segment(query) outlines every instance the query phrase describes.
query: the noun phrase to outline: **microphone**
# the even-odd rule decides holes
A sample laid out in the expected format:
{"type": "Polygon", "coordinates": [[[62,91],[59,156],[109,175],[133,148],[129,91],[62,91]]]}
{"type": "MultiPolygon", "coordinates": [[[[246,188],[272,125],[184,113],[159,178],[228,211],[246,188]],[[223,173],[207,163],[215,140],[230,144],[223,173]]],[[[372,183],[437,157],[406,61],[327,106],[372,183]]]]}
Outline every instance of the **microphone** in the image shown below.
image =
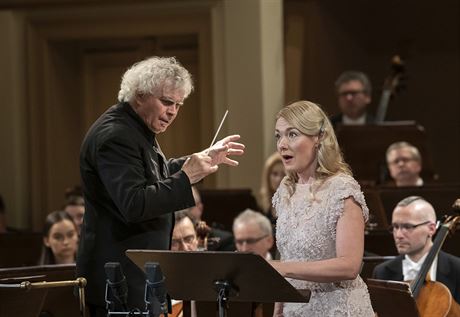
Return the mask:
{"type": "Polygon", "coordinates": [[[165,282],[165,278],[162,272],[161,268],[159,264],[155,262],[146,262],[144,267],[146,274],[147,279],[146,284],[145,301],[146,301],[149,313],[149,317],[156,317],[162,315],[167,316],[171,311],[171,301],[166,289],[165,282]]]}
{"type": "MultiPolygon", "coordinates": [[[[107,285],[110,289],[114,299],[122,306],[123,311],[128,311],[128,288],[127,284],[126,279],[123,273],[122,268],[119,262],[107,262],[104,266],[107,279],[107,285]]],[[[106,295],[106,301],[108,296],[106,295]]]]}

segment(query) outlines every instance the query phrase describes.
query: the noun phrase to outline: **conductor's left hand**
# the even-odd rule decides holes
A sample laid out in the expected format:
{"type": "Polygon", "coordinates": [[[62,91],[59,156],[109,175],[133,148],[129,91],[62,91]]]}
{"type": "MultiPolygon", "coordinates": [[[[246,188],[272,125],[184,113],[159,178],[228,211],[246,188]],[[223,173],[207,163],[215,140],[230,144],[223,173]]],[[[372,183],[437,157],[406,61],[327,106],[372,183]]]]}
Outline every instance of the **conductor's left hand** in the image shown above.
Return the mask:
{"type": "Polygon", "coordinates": [[[240,135],[230,135],[218,141],[214,145],[207,149],[203,151],[206,154],[211,158],[211,166],[222,164],[226,164],[232,166],[236,166],[240,163],[238,161],[230,159],[228,156],[236,155],[240,156],[244,154],[245,147],[243,143],[234,142],[240,140],[240,135]]]}

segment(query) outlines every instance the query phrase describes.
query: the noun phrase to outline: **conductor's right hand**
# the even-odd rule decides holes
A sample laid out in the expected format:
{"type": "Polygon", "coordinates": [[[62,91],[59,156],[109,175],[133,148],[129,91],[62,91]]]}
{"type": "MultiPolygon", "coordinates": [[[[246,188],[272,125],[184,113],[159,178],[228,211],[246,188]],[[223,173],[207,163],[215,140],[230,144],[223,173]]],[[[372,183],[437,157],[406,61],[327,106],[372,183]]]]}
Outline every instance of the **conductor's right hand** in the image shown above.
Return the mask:
{"type": "Polygon", "coordinates": [[[198,182],[208,175],[217,171],[218,169],[218,165],[212,165],[212,161],[211,157],[203,152],[193,154],[189,157],[187,159],[183,165],[181,169],[185,172],[189,179],[191,184],[194,184],[198,182]]]}

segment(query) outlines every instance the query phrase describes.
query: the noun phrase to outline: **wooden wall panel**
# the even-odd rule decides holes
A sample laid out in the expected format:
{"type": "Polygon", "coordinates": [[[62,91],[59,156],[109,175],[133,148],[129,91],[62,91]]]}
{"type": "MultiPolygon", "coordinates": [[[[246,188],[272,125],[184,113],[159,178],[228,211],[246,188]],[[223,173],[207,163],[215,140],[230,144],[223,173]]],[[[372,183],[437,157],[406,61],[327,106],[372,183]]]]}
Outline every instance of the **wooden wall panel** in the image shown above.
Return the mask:
{"type": "MultiPolygon", "coordinates": [[[[64,198],[64,189],[80,182],[79,171],[79,149],[86,131],[96,118],[110,106],[116,103],[121,75],[134,62],[153,55],[175,56],[192,74],[196,83],[196,91],[186,102],[177,120],[165,134],[159,137],[163,150],[168,157],[188,154],[202,149],[210,141],[201,139],[202,135],[210,136],[213,132],[207,130],[212,124],[201,124],[203,120],[211,122],[213,112],[211,103],[199,103],[206,96],[201,96],[200,81],[212,82],[205,78],[211,73],[209,64],[203,65],[199,63],[200,54],[210,46],[198,47],[200,36],[207,36],[207,20],[198,14],[184,18],[184,13],[180,14],[181,18],[175,19],[168,17],[159,18],[149,24],[143,19],[135,20],[139,27],[134,34],[132,28],[118,29],[126,33],[117,33],[117,39],[107,31],[121,27],[117,16],[94,19],[93,12],[80,13],[81,14],[68,19],[38,16],[30,19],[29,28],[29,46],[34,53],[29,55],[30,73],[29,81],[30,93],[31,120],[30,133],[34,151],[31,154],[31,186],[32,224],[35,229],[40,229],[46,214],[62,206],[64,198]],[[183,24],[177,25],[176,20],[181,20],[183,24]]],[[[212,88],[208,86],[205,91],[212,94],[212,88]]]]}

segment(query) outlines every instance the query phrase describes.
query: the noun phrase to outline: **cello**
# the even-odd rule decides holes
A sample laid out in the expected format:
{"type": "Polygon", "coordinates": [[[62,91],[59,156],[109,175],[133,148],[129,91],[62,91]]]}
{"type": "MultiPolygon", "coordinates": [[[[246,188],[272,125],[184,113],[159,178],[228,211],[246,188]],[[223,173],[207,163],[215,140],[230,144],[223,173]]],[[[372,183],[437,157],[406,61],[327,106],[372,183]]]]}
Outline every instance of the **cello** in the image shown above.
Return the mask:
{"type": "Polygon", "coordinates": [[[399,55],[394,55],[391,61],[391,71],[388,77],[385,79],[383,89],[378,107],[377,109],[375,121],[377,123],[382,123],[385,119],[388,106],[391,97],[395,95],[398,90],[402,88],[403,85],[402,80],[404,76],[405,66],[404,62],[399,55]]]}
{"type": "Polygon", "coordinates": [[[438,254],[449,232],[454,233],[456,229],[456,225],[460,222],[459,210],[456,210],[456,215],[446,216],[437,232],[431,248],[421,268],[416,277],[411,283],[410,288],[415,299],[418,310],[421,317],[435,316],[444,317],[460,317],[460,306],[453,298],[448,288],[443,284],[439,282],[426,280],[427,274],[431,267],[434,260],[438,254]]]}

